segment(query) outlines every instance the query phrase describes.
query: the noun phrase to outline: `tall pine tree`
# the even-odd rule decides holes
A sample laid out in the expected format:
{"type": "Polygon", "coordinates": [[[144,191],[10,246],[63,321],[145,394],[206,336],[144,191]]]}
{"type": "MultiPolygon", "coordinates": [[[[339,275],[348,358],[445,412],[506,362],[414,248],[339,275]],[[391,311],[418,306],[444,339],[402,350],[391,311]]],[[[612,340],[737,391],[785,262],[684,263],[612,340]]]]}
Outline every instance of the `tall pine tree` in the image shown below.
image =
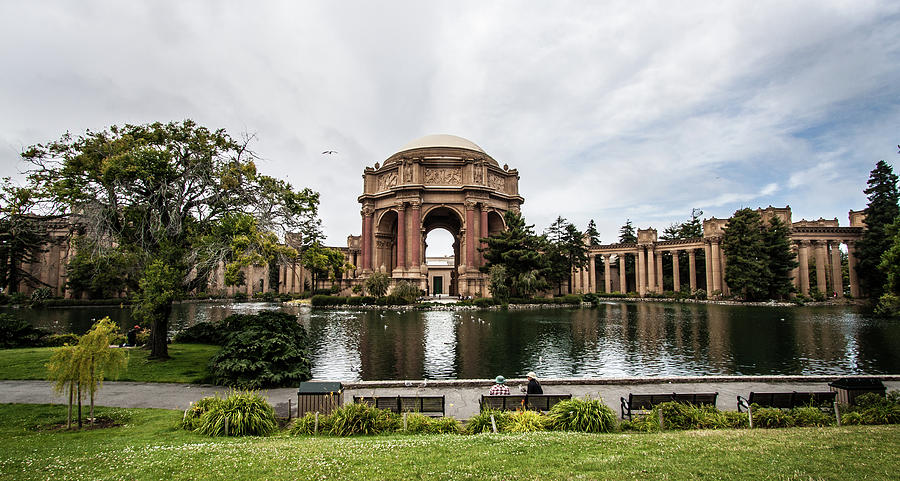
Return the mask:
{"type": "Polygon", "coordinates": [[[866,228],[861,239],[856,243],[857,271],[860,284],[866,294],[873,299],[878,299],[884,292],[887,277],[883,271],[878,269],[882,256],[891,246],[892,240],[886,228],[893,223],[900,213],[900,207],[898,203],[900,196],[897,185],[898,179],[891,166],[882,160],[877,163],[875,168],[871,172],[867,183],[868,187],[864,192],[869,200],[865,213],[866,228]]]}
{"type": "Polygon", "coordinates": [[[758,212],[745,208],[736,211],[729,221],[722,238],[722,246],[728,261],[725,270],[725,279],[727,283],[734,291],[739,292],[745,300],[757,300],[765,298],[768,293],[767,271],[768,261],[763,234],[763,228],[761,218],[758,212]]]}
{"type": "Polygon", "coordinates": [[[771,299],[783,298],[790,294],[794,289],[791,279],[791,272],[798,264],[795,253],[791,250],[790,235],[790,229],[778,216],[771,216],[763,234],[765,251],[767,262],[766,279],[768,295],[771,299]]]}
{"type": "Polygon", "coordinates": [[[526,225],[525,221],[520,214],[512,211],[507,211],[504,216],[506,230],[480,240],[488,245],[484,248],[479,248],[488,263],[481,267],[481,272],[490,272],[492,266],[499,265],[505,267],[507,288],[512,297],[529,297],[538,291],[547,288],[546,276],[549,269],[547,259],[543,252],[546,248],[545,244],[540,236],[533,235],[533,225],[526,225]]]}

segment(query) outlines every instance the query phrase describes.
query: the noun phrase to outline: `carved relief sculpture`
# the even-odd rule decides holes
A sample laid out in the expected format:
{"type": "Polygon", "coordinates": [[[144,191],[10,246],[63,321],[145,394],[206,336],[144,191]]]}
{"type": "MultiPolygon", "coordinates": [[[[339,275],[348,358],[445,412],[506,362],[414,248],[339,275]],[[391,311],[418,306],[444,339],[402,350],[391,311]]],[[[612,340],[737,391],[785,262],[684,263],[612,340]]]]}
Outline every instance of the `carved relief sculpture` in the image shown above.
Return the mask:
{"type": "Polygon", "coordinates": [[[389,189],[397,185],[397,175],[396,170],[382,175],[378,178],[378,191],[384,191],[389,189]]]}
{"type": "Polygon", "coordinates": [[[461,170],[458,168],[426,168],[424,176],[425,184],[434,185],[460,185],[462,182],[461,170]]]}
{"type": "Polygon", "coordinates": [[[488,179],[488,186],[494,189],[502,191],[505,187],[505,179],[499,175],[491,173],[488,179]]]}
{"type": "Polygon", "coordinates": [[[411,159],[404,159],[403,164],[403,180],[405,184],[412,183],[413,165],[411,159]]]}
{"type": "Polygon", "coordinates": [[[484,185],[483,174],[483,161],[478,161],[474,166],[474,184],[484,185]]]}

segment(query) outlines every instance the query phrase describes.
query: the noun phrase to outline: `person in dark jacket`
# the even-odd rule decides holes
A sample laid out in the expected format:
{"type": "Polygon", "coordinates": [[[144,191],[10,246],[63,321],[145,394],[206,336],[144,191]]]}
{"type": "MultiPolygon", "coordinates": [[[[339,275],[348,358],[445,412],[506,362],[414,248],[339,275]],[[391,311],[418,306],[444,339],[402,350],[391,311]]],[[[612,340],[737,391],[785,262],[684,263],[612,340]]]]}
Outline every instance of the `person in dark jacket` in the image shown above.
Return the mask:
{"type": "Polygon", "coordinates": [[[526,376],[528,380],[528,386],[527,384],[526,394],[543,394],[542,388],[536,377],[536,374],[533,372],[529,372],[526,376]]]}

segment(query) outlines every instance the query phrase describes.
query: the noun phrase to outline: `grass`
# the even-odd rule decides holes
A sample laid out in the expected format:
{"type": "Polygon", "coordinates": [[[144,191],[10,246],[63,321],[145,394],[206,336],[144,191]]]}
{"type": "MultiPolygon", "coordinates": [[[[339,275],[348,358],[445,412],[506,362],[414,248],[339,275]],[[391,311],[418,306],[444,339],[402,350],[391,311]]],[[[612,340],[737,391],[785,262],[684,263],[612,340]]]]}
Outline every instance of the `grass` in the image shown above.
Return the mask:
{"type": "MultiPolygon", "coordinates": [[[[142,349],[128,349],[129,359],[127,368],[115,379],[108,380],[146,382],[196,383],[205,383],[211,381],[207,368],[210,358],[218,352],[219,346],[195,344],[175,344],[169,345],[169,353],[171,359],[164,361],[148,360],[149,351],[142,349]]],[[[52,353],[52,348],[25,348],[21,349],[0,349],[0,379],[11,380],[46,380],[46,365],[52,353]]]]}
{"type": "Polygon", "coordinates": [[[900,426],[873,426],[703,431],[627,434],[581,434],[552,432],[494,435],[396,435],[351,438],[290,436],[284,434],[263,438],[209,438],[173,428],[181,412],[141,409],[100,409],[101,416],[108,411],[128,421],[124,426],[92,431],[49,431],[34,427],[42,423],[64,421],[64,406],[37,405],[0,405],[0,479],[230,479],[587,479],[894,479],[899,470],[900,426]]]}

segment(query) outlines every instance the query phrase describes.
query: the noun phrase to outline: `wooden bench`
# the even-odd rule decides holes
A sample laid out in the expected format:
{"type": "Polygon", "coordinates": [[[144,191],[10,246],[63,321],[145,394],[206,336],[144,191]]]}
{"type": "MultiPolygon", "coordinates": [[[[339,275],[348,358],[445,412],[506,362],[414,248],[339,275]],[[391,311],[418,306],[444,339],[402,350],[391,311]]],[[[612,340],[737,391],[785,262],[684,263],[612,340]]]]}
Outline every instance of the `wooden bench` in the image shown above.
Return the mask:
{"type": "Polygon", "coordinates": [[[481,395],[480,407],[481,411],[488,409],[510,411],[522,409],[541,411],[547,412],[556,404],[564,400],[568,400],[572,398],[572,394],[537,394],[527,395],[524,394],[520,395],[481,395]]]}
{"type": "Polygon", "coordinates": [[[762,407],[769,407],[783,409],[789,409],[797,407],[812,406],[822,409],[832,409],[835,402],[837,393],[832,391],[810,392],[750,392],[749,397],[745,398],[741,396],[737,396],[737,407],[739,412],[743,412],[744,408],[749,410],[752,404],[756,404],[762,407]]]}
{"type": "Polygon", "coordinates": [[[630,393],[627,401],[624,397],[620,398],[621,404],[621,418],[624,420],[627,416],[630,421],[633,417],[633,414],[645,414],[656,405],[666,402],[677,402],[686,404],[701,405],[711,405],[715,406],[718,393],[714,392],[712,393],[672,393],[652,394],[630,393]]]}
{"type": "Polygon", "coordinates": [[[415,412],[434,417],[443,417],[445,414],[445,396],[442,395],[436,396],[353,396],[354,403],[363,403],[381,409],[385,409],[399,414],[405,412],[415,412]]]}

